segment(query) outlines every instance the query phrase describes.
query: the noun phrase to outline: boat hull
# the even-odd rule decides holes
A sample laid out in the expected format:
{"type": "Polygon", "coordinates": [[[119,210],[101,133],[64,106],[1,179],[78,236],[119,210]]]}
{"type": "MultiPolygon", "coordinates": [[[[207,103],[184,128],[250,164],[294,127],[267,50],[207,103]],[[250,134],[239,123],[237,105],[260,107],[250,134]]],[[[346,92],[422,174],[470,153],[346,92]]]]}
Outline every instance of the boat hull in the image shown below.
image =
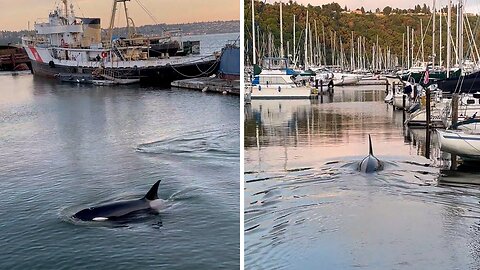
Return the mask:
{"type": "Polygon", "coordinates": [[[341,79],[335,80],[334,78],[333,83],[336,86],[345,86],[354,85],[358,83],[359,79],[356,77],[350,76],[348,77],[342,77],[341,79]]]}
{"type": "Polygon", "coordinates": [[[440,144],[440,148],[442,151],[457,155],[463,158],[475,160],[480,160],[480,135],[476,134],[467,134],[463,132],[443,131],[437,130],[438,138],[440,144]]]}
{"type": "Polygon", "coordinates": [[[407,96],[406,95],[405,106],[403,106],[403,95],[394,95],[393,100],[393,106],[398,109],[403,110],[409,108],[411,105],[411,101],[409,97],[407,96]]]}
{"type": "Polygon", "coordinates": [[[307,99],[311,98],[312,94],[312,89],[308,87],[296,87],[292,88],[286,87],[261,87],[255,86],[251,88],[250,95],[251,99],[307,99]]]}
{"type": "MultiPolygon", "coordinates": [[[[406,124],[410,127],[425,127],[426,125],[426,109],[422,109],[412,113],[406,121],[406,124]]],[[[432,108],[431,115],[430,123],[432,127],[444,127],[444,123],[442,114],[442,110],[434,108],[432,108]]]]}
{"type": "MultiPolygon", "coordinates": [[[[115,74],[115,77],[122,79],[139,79],[141,84],[169,85],[172,81],[196,77],[201,77],[210,76],[216,73],[220,63],[216,60],[210,60],[197,63],[187,63],[183,64],[158,66],[135,68],[109,68],[107,67],[104,69],[106,73],[115,74]]],[[[63,74],[76,74],[87,77],[91,76],[96,69],[88,67],[85,68],[60,65],[55,65],[47,64],[35,61],[32,61],[32,70],[34,75],[52,78],[55,78],[63,74]]]]}
{"type": "Polygon", "coordinates": [[[445,92],[449,92],[451,93],[455,92],[459,93],[474,93],[480,90],[480,71],[464,76],[451,78],[443,80],[437,82],[438,88],[445,92]]]}

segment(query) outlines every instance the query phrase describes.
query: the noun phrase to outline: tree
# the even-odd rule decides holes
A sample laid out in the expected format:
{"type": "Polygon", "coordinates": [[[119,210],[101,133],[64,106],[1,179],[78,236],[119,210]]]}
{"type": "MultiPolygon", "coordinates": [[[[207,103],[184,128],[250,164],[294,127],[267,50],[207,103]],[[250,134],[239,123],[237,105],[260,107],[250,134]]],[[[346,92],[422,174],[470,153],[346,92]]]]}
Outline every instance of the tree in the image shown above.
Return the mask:
{"type": "Polygon", "coordinates": [[[361,10],[362,14],[365,14],[365,10],[363,6],[362,6],[360,10],[361,10]]]}
{"type": "Polygon", "coordinates": [[[421,6],[417,4],[416,6],[415,4],[414,13],[421,13],[421,6]]]}
{"type": "Polygon", "coordinates": [[[380,13],[380,9],[378,8],[376,8],[375,13],[378,13],[376,14],[380,13]]]}
{"type": "Polygon", "coordinates": [[[422,13],[427,14],[431,13],[430,12],[429,6],[428,8],[427,5],[424,3],[422,10],[422,13]]]}
{"type": "Polygon", "coordinates": [[[392,11],[392,7],[388,6],[386,6],[383,10],[383,14],[386,15],[390,15],[390,14],[392,11]]]}

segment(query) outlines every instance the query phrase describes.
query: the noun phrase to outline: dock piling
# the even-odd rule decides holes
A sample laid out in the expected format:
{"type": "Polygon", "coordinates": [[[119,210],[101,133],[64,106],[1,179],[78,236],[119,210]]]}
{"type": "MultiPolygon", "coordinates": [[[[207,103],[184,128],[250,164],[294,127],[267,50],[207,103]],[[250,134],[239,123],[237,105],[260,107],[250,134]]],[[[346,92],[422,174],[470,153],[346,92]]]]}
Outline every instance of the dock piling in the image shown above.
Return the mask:
{"type": "MultiPolygon", "coordinates": [[[[459,95],[455,93],[455,94],[452,95],[452,125],[457,123],[458,121],[458,103],[459,95]]],[[[456,170],[457,168],[457,156],[453,154],[451,154],[451,170],[456,170]]]]}
{"type": "Polygon", "coordinates": [[[431,95],[430,90],[427,86],[426,91],[426,133],[425,152],[425,156],[428,160],[430,157],[430,137],[431,132],[430,128],[431,124],[431,105],[430,107],[431,99],[431,95]]]}

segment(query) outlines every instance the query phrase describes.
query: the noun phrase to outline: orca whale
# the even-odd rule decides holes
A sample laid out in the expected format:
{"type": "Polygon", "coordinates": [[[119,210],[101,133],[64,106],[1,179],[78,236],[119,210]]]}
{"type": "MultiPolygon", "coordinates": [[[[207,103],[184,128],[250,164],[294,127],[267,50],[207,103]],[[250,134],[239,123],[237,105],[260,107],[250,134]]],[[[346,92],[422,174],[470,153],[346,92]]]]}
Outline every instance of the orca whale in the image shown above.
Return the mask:
{"type": "Polygon", "coordinates": [[[124,201],[93,207],[81,210],[72,216],[73,218],[84,221],[99,221],[114,220],[135,212],[144,210],[156,210],[161,204],[162,200],[158,198],[158,188],[160,180],[152,186],[148,192],[143,198],[134,200],[124,201]]]}
{"type": "Polygon", "coordinates": [[[383,168],[383,164],[379,159],[374,156],[373,151],[371,139],[371,137],[369,134],[369,155],[362,160],[359,164],[357,169],[361,172],[367,173],[371,173],[382,170],[383,168]]]}

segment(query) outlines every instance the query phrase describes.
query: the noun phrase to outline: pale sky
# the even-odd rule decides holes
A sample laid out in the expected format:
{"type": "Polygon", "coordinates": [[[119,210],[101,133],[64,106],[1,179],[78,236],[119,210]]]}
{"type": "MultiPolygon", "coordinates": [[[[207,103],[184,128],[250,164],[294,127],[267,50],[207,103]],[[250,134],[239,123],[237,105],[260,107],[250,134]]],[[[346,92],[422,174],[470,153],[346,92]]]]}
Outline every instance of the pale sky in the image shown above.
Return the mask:
{"type": "MultiPolygon", "coordinates": [[[[339,3],[343,8],[345,5],[350,9],[354,9],[359,8],[363,6],[366,10],[370,10],[375,11],[376,7],[382,9],[386,6],[390,6],[394,8],[400,8],[404,9],[408,8],[412,8],[419,3],[422,7],[424,3],[431,7],[433,3],[433,0],[428,1],[416,0],[404,0],[400,1],[396,0],[295,0],[297,3],[307,5],[305,4],[317,5],[321,6],[321,5],[334,2],[339,3]]],[[[480,2],[473,0],[464,0],[467,12],[476,13],[480,13],[480,2]]],[[[448,4],[447,0],[436,0],[436,6],[445,6],[448,4]]],[[[280,0],[261,0],[269,3],[280,2],[280,0]]],[[[452,0],[452,4],[457,4],[459,0],[452,0]]],[[[290,0],[282,0],[282,2],[286,3],[290,0]]]]}
{"type": "MultiPolygon", "coordinates": [[[[153,14],[158,23],[176,23],[199,22],[222,20],[238,20],[240,16],[240,0],[131,0],[127,5],[131,17],[137,26],[155,23],[140,6],[138,2],[142,4],[153,14]]],[[[40,18],[48,18],[48,13],[56,6],[55,2],[62,2],[58,0],[0,0],[0,30],[14,30],[27,29],[29,20],[31,23],[31,28],[33,28],[33,22],[40,18]]],[[[105,27],[109,24],[113,0],[72,0],[69,2],[74,4],[77,16],[94,17],[100,17],[102,20],[102,26],[105,27]]],[[[123,5],[121,5],[120,14],[121,15],[120,26],[124,26],[125,22],[123,10],[123,5]]]]}

